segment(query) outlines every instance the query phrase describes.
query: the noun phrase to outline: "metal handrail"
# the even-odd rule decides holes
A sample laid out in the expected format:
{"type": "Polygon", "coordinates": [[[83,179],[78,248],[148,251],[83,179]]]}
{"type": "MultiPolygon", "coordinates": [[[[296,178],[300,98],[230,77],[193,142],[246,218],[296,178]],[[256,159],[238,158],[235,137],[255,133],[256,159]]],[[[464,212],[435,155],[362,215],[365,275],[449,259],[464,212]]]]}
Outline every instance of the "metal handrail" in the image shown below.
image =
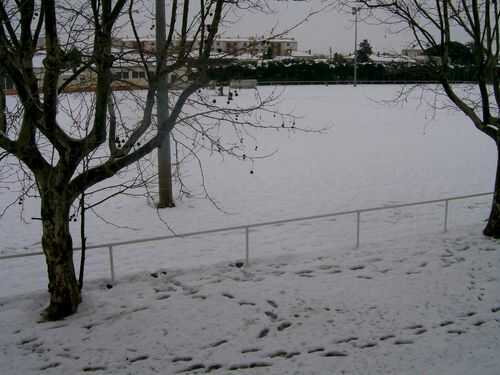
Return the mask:
{"type": "MultiPolygon", "coordinates": [[[[249,233],[251,228],[255,228],[296,222],[320,219],[338,216],[342,216],[356,214],[356,248],[358,248],[360,243],[360,218],[362,213],[393,209],[445,202],[444,221],[444,232],[447,232],[448,218],[448,207],[450,201],[459,200],[490,195],[494,192],[487,193],[478,193],[469,195],[455,196],[446,198],[382,206],[360,209],[341,211],[332,213],[276,220],[250,224],[205,230],[201,231],[170,235],[136,239],[127,241],[120,241],[91,245],[87,246],[86,250],[102,248],[108,248],[109,252],[110,264],[111,280],[114,281],[113,248],[120,246],[179,238],[183,238],[231,231],[245,230],[245,265],[248,266],[250,253],[249,248],[249,233]]],[[[30,253],[0,256],[0,261],[10,259],[37,256],[43,255],[43,251],[30,253]]],[[[75,247],[73,251],[81,251],[81,247],[75,247]]]]}

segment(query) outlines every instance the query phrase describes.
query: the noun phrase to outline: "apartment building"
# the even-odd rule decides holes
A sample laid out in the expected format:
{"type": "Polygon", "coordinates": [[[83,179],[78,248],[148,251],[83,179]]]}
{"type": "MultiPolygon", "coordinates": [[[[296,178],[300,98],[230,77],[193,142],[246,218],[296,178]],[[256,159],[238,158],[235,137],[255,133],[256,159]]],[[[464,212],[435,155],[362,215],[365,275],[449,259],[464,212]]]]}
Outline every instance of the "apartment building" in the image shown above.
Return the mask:
{"type": "MultiPolygon", "coordinates": [[[[260,56],[269,55],[273,57],[290,56],[298,49],[298,42],[293,38],[272,38],[268,39],[255,37],[247,37],[225,38],[221,37],[214,40],[213,55],[234,57],[246,54],[252,56],[260,56]]],[[[126,38],[124,39],[113,39],[113,46],[116,48],[139,50],[140,49],[147,53],[154,53],[156,44],[154,39],[143,39],[139,40],[126,38]]],[[[199,40],[186,40],[191,45],[193,50],[197,49],[199,45],[199,40]]],[[[179,39],[175,42],[178,46],[179,39]]]]}

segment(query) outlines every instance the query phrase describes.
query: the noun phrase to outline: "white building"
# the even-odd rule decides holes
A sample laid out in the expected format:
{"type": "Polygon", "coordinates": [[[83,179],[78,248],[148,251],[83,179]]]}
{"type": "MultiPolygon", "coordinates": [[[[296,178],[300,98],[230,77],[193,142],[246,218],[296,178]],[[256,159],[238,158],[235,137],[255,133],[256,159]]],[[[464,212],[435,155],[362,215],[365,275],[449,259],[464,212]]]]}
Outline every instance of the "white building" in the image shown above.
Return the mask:
{"type": "MultiPolygon", "coordinates": [[[[214,54],[230,57],[235,57],[243,55],[258,56],[260,57],[267,54],[273,57],[282,56],[290,56],[298,49],[298,42],[293,38],[270,38],[270,39],[254,37],[247,37],[225,38],[219,37],[214,40],[213,50],[214,54]]],[[[142,39],[139,41],[135,39],[113,39],[113,46],[117,48],[141,50],[148,53],[154,53],[156,44],[154,39],[142,39]]],[[[194,40],[186,40],[191,45],[193,50],[197,50],[199,44],[199,40],[194,40]]],[[[176,40],[177,46],[180,40],[176,40]]]]}

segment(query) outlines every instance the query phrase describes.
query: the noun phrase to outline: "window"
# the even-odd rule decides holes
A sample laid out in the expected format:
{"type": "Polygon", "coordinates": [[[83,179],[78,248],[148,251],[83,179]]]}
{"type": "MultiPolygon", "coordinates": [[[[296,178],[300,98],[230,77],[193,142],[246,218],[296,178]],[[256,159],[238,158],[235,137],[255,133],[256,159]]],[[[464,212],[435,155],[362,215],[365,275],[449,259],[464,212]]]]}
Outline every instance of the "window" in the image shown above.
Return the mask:
{"type": "Polygon", "coordinates": [[[144,79],[145,77],[145,72],[141,71],[132,71],[132,78],[135,79],[144,79]]]}
{"type": "Polygon", "coordinates": [[[3,78],[3,88],[6,89],[10,89],[14,88],[13,82],[8,77],[4,77],[6,78],[3,78]]]}

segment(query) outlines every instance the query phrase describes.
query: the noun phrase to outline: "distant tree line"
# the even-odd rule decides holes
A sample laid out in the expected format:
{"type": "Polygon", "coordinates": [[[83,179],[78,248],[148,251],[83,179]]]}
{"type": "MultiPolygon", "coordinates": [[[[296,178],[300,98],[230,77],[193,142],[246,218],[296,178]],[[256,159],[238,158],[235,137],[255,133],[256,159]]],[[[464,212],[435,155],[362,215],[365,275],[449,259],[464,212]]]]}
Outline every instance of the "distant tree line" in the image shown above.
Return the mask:
{"type": "MultiPolygon", "coordinates": [[[[209,78],[223,83],[235,79],[255,79],[259,81],[346,81],[353,80],[354,64],[349,62],[338,63],[325,61],[283,60],[285,61],[267,61],[259,63],[234,63],[230,65],[213,68],[209,71],[209,78]]],[[[369,62],[358,64],[358,80],[375,81],[439,81],[439,76],[436,70],[436,66],[432,64],[410,65],[401,63],[381,64],[369,62]]],[[[473,65],[457,65],[450,67],[448,75],[451,81],[471,81],[475,79],[475,70],[473,65]]]]}
{"type": "MultiPolygon", "coordinates": [[[[341,55],[336,53],[331,59],[315,60],[304,60],[292,59],[280,61],[269,61],[270,57],[264,56],[264,60],[260,62],[236,62],[232,64],[212,69],[209,73],[210,79],[225,82],[235,79],[256,79],[260,81],[274,82],[283,81],[353,81],[354,71],[353,61],[348,61],[341,55]]],[[[442,55],[443,45],[438,45],[425,49],[424,53],[430,61],[425,64],[415,64],[390,62],[382,64],[372,61],[373,51],[369,41],[365,39],[360,42],[357,52],[358,72],[358,80],[371,81],[423,81],[436,81],[440,79],[439,72],[439,62],[433,57],[442,55]]],[[[477,70],[472,51],[472,45],[451,41],[445,44],[449,58],[448,79],[452,81],[473,81],[477,79],[476,74],[477,70]]]]}

